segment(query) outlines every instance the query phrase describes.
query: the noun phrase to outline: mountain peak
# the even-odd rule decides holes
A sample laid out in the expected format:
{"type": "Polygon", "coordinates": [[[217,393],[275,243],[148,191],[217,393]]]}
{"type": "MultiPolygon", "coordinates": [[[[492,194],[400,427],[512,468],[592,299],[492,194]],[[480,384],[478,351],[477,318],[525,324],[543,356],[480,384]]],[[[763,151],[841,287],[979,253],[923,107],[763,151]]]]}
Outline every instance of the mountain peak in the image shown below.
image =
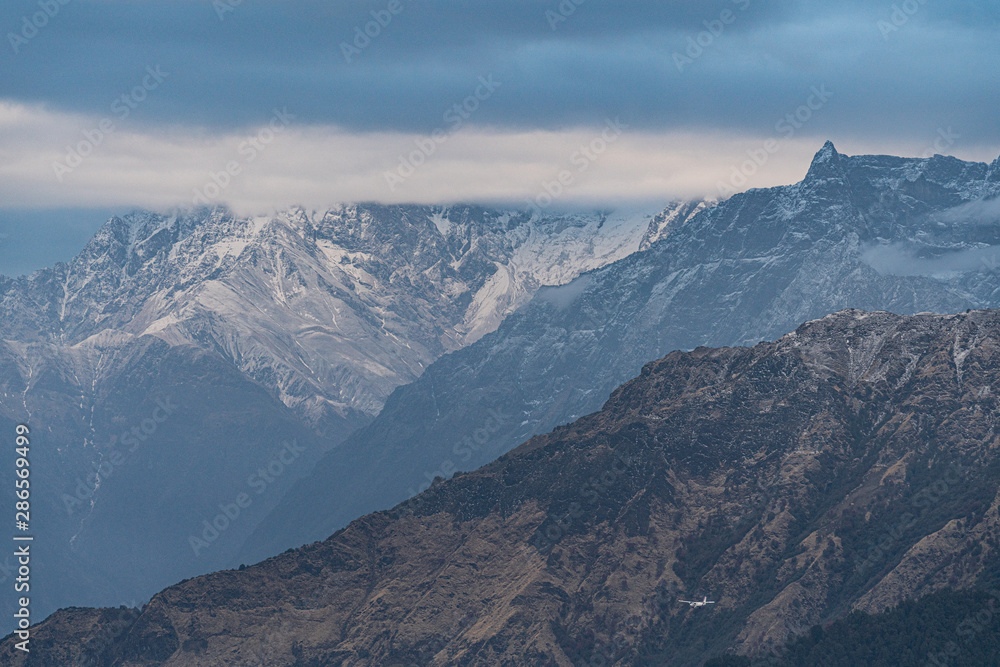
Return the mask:
{"type": "Polygon", "coordinates": [[[988,171],[986,179],[989,182],[1000,182],[1000,157],[992,162],[988,171]]]}
{"type": "Polygon", "coordinates": [[[832,140],[826,140],[824,144],[818,152],[814,158],[814,160],[821,156],[832,155],[839,155],[832,140]]]}
{"type": "Polygon", "coordinates": [[[820,178],[826,178],[835,175],[839,170],[841,154],[837,150],[832,141],[827,140],[819,151],[815,154],[805,180],[820,178]]]}

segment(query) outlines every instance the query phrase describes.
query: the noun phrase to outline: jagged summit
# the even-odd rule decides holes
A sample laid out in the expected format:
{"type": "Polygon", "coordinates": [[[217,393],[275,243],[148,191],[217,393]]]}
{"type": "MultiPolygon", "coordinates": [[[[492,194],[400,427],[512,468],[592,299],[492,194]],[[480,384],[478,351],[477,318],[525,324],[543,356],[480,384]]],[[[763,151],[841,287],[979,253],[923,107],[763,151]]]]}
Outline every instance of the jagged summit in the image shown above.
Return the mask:
{"type": "Polygon", "coordinates": [[[852,188],[856,191],[863,192],[870,187],[888,187],[895,191],[911,189],[918,183],[923,183],[943,193],[960,186],[966,191],[956,194],[965,200],[987,198],[1000,195],[1000,189],[996,185],[1000,175],[1000,158],[992,164],[964,161],[954,157],[937,154],[927,157],[900,157],[888,155],[858,155],[850,156],[839,153],[832,142],[828,140],[814,156],[806,176],[799,186],[809,188],[852,188]]]}
{"type": "Polygon", "coordinates": [[[836,149],[832,141],[827,140],[823,146],[815,155],[805,178],[808,181],[812,181],[840,176],[843,174],[841,167],[842,156],[836,149]]]}
{"type": "Polygon", "coordinates": [[[248,374],[267,373],[266,386],[292,407],[308,402],[307,415],[316,420],[327,406],[375,414],[393,386],[413,379],[435,358],[491,332],[508,313],[522,303],[541,285],[557,285],[637,250],[650,224],[646,215],[550,215],[535,219],[525,212],[457,206],[449,208],[360,204],[316,212],[295,208],[269,216],[241,217],[223,207],[156,213],[141,210],[109,219],[73,260],[18,282],[21,295],[8,293],[2,307],[10,316],[0,326],[4,338],[77,344],[108,329],[133,337],[153,335],[173,345],[206,343],[230,352],[235,363],[248,374]]]}
{"type": "Polygon", "coordinates": [[[828,160],[835,159],[840,156],[832,140],[826,140],[821,148],[818,150],[813,159],[812,164],[822,163],[828,160]]]}
{"type": "Polygon", "coordinates": [[[1000,182],[1000,157],[999,157],[991,163],[989,171],[987,176],[987,180],[991,182],[1000,182]]]}

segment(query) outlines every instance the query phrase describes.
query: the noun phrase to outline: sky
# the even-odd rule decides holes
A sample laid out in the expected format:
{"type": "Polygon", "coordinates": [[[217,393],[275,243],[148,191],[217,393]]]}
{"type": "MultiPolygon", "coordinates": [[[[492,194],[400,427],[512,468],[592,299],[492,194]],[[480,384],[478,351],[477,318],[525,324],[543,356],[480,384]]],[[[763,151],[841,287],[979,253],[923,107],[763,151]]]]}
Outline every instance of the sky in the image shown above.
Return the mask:
{"type": "Polygon", "coordinates": [[[538,0],[378,0],[367,2],[228,0],[6,0],[0,8],[0,271],[12,276],[69,258],[112,212],[222,203],[241,213],[263,213],[293,205],[320,208],[346,201],[514,203],[549,202],[562,207],[666,202],[677,197],[714,196],[801,180],[812,156],[828,138],[846,154],[875,153],[917,156],[941,153],[990,162],[1000,153],[1000,3],[991,0],[767,0],[658,1],[538,0]]]}

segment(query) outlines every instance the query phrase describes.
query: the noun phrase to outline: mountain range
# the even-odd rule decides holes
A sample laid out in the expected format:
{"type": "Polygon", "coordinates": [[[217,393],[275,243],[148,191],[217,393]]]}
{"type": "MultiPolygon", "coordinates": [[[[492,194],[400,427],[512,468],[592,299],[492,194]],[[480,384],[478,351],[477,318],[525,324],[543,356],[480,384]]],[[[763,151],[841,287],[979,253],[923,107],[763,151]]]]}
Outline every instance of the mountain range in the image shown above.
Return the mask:
{"type": "Polygon", "coordinates": [[[801,323],[847,307],[910,314],[926,311],[947,313],[1000,305],[1000,158],[991,164],[966,162],[950,157],[844,156],[828,141],[814,158],[803,181],[789,186],[750,190],[712,206],[700,207],[685,223],[656,226],[666,232],[646,250],[587,273],[565,286],[541,289],[530,302],[509,316],[494,333],[431,364],[416,382],[396,389],[377,418],[323,458],[289,493],[247,541],[239,560],[248,563],[324,537],[365,513],[386,509],[428,487],[434,479],[483,466],[531,437],[599,409],[614,389],[639,372],[643,364],[675,350],[702,346],[745,345],[779,337],[801,323]]]}
{"type": "MultiPolygon", "coordinates": [[[[109,220],[74,260],[18,279],[0,278],[0,429],[27,422],[34,432],[35,517],[47,544],[36,559],[48,581],[35,598],[37,614],[69,604],[133,604],[179,579],[238,564],[236,551],[294,480],[309,471],[317,459],[375,416],[394,387],[413,381],[436,358],[479,339],[544,285],[556,285],[634,252],[660,234],[654,222],[685,215],[681,203],[662,211],[533,214],[471,206],[429,207],[367,204],[316,212],[297,209],[262,217],[241,217],[220,208],[161,214],[139,211],[109,220]]],[[[7,581],[14,565],[0,556],[0,578],[7,581]]]]}
{"type": "MultiPolygon", "coordinates": [[[[140,211],[109,221],[73,261],[17,279],[0,279],[0,429],[27,422],[33,429],[34,509],[48,546],[35,557],[46,582],[34,599],[38,616],[68,605],[137,605],[159,589],[184,578],[255,562],[305,544],[305,554],[359,517],[398,506],[392,520],[419,510],[443,480],[486,466],[527,441],[596,411],[649,361],[679,350],[756,345],[844,307],[909,314],[1000,307],[1000,159],[988,165],[944,157],[845,156],[826,143],[799,184],[740,193],[722,202],[676,202],[661,211],[534,214],[473,206],[444,207],[351,205],[320,212],[296,209],[264,217],[240,217],[220,208],[161,214],[140,211]]],[[[750,652],[781,643],[785,635],[746,623],[746,633],[713,648],[750,652]]],[[[0,560],[0,580],[12,578],[13,562],[0,560]]]]}
{"type": "MultiPolygon", "coordinates": [[[[165,589],[141,609],[66,609],[34,628],[37,652],[18,654],[9,637],[0,648],[5,665],[65,664],[82,658],[97,666],[298,664],[627,665],[698,664],[725,654],[760,655],[817,625],[819,630],[850,611],[876,614],[943,589],[978,589],[996,585],[1000,565],[1000,467],[996,385],[1000,375],[1000,310],[908,316],[848,310],[803,325],[772,343],[677,352],[643,366],[638,376],[614,391],[602,410],[528,441],[478,471],[440,481],[410,502],[356,520],[329,538],[245,568],[200,577],[165,589]],[[678,599],[714,599],[712,607],[692,609],[678,599]]],[[[965,598],[986,606],[989,596],[965,598]]]]}

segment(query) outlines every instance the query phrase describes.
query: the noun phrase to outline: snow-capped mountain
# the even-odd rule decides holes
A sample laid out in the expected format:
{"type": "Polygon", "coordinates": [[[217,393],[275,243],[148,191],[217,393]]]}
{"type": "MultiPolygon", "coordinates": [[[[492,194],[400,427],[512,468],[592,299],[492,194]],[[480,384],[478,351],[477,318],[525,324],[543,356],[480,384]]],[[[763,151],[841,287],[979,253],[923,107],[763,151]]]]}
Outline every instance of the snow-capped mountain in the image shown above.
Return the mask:
{"type": "Polygon", "coordinates": [[[640,243],[640,250],[647,250],[654,243],[664,238],[671,232],[702,211],[716,204],[716,200],[695,200],[691,201],[677,201],[672,203],[663,211],[654,216],[640,243]]]}
{"type": "Polygon", "coordinates": [[[392,388],[415,379],[429,362],[486,334],[543,285],[556,285],[636,251],[650,224],[649,214],[572,214],[533,218],[524,212],[488,210],[476,207],[437,208],[360,205],[319,212],[293,210],[269,217],[241,218],[219,209],[167,215],[141,212],[110,220],[73,261],[9,285],[4,296],[3,338],[73,346],[111,330],[133,339],[150,334],[172,345],[191,344],[218,350],[245,373],[315,424],[325,419],[374,417],[392,388]]]}
{"type": "MultiPolygon", "coordinates": [[[[156,214],[142,211],[109,220],[73,261],[18,279],[0,278],[0,427],[12,433],[14,423],[28,422],[36,439],[33,485],[37,485],[35,516],[50,545],[37,559],[52,579],[35,600],[37,614],[65,604],[128,604],[179,578],[236,565],[236,549],[292,483],[351,432],[374,417],[394,388],[415,379],[437,358],[481,338],[543,286],[569,283],[579,274],[636,253],[656,211],[543,215],[470,206],[448,207],[353,205],[320,212],[292,210],[265,217],[240,217],[221,209],[156,214]],[[221,529],[205,527],[242,494],[254,501],[221,529]]],[[[0,555],[0,581],[9,571],[0,555]]]]}
{"type": "Polygon", "coordinates": [[[530,303],[506,319],[496,332],[433,363],[417,382],[397,389],[375,422],[354,434],[343,448],[326,456],[246,543],[248,561],[326,536],[364,513],[389,507],[457,470],[474,470],[535,435],[599,409],[615,387],[638,373],[644,363],[677,349],[748,344],[775,338],[804,322],[848,307],[904,314],[928,311],[947,313],[1000,305],[1000,158],[991,164],[966,162],[938,155],[924,160],[884,156],[844,156],[829,142],[816,155],[804,180],[795,185],[747,191],[700,212],[644,251],[584,275],[565,286],[541,289],[530,303]],[[324,508],[292,526],[277,518],[300,513],[306,506],[324,508]]]}

